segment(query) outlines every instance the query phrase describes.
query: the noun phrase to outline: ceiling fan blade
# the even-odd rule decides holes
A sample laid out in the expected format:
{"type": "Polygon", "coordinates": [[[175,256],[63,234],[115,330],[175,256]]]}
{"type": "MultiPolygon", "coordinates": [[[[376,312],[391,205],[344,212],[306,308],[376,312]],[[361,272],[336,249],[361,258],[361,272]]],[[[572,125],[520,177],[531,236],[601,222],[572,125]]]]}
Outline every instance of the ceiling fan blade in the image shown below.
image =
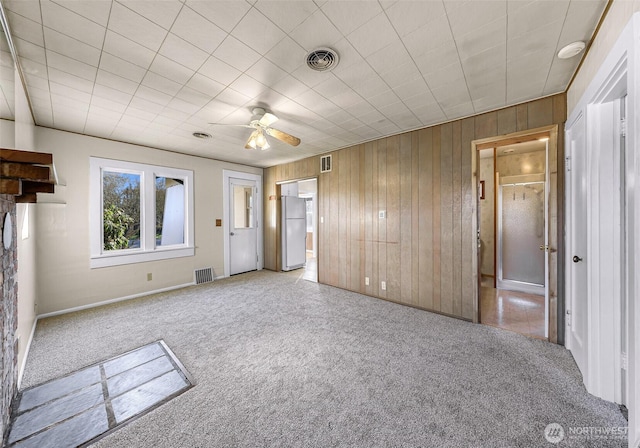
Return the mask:
{"type": "Polygon", "coordinates": [[[265,113],[261,119],[260,118],[259,123],[261,126],[268,127],[272,124],[278,121],[278,117],[270,113],[265,113]]]}
{"type": "Polygon", "coordinates": [[[266,128],[266,133],[271,136],[288,144],[293,146],[297,146],[300,144],[301,140],[298,138],[279,130],[272,128],[266,128]]]}
{"type": "Polygon", "coordinates": [[[245,145],[245,149],[256,149],[254,145],[253,147],[250,143],[251,141],[255,142],[255,138],[256,138],[259,131],[258,130],[254,130],[248,139],[245,145]]]}
{"type": "Polygon", "coordinates": [[[243,124],[236,124],[218,123],[209,123],[207,124],[213,125],[222,126],[241,127],[254,129],[254,127],[249,125],[243,124]]]}

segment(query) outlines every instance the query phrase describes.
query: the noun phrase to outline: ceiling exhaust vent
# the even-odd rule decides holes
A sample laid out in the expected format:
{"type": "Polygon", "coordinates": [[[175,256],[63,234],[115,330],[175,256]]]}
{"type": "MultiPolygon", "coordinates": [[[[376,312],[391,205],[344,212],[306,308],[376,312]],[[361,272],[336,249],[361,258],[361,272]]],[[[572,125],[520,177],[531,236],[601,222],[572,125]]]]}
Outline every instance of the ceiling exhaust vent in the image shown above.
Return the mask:
{"type": "Polygon", "coordinates": [[[330,155],[325,155],[327,156],[322,156],[320,160],[321,164],[321,167],[320,171],[321,173],[330,172],[332,168],[332,156],[330,155]]]}
{"type": "Polygon", "coordinates": [[[329,48],[320,48],[313,50],[307,55],[306,60],[307,66],[313,70],[323,72],[332,70],[339,63],[339,56],[335,51],[329,48]]]}

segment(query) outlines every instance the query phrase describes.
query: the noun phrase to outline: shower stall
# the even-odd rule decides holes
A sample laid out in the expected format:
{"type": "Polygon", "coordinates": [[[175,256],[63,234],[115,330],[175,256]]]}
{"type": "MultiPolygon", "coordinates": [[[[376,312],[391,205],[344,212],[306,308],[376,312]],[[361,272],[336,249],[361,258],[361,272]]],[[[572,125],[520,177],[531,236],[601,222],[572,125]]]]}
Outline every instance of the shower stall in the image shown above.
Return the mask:
{"type": "Polygon", "coordinates": [[[498,288],[518,291],[534,294],[545,295],[547,233],[545,224],[546,220],[546,206],[547,198],[544,176],[506,176],[499,180],[497,220],[498,232],[497,268],[498,272],[497,283],[498,288]]]}

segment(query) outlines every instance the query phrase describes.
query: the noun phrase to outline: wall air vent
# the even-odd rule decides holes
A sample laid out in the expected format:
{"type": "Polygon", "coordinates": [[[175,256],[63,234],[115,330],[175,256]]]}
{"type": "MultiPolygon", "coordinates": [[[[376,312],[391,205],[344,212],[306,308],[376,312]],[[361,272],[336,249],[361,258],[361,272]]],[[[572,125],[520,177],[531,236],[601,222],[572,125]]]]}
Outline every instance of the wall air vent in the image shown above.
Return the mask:
{"type": "Polygon", "coordinates": [[[198,284],[206,283],[211,282],[213,281],[213,277],[212,268],[210,267],[206,267],[208,268],[198,269],[194,271],[195,283],[198,284]]]}
{"type": "Polygon", "coordinates": [[[321,162],[320,172],[322,173],[329,172],[332,170],[332,157],[331,155],[327,155],[325,156],[321,156],[320,162],[321,162]]]}
{"type": "Polygon", "coordinates": [[[313,50],[307,55],[306,60],[307,66],[313,70],[323,72],[332,70],[339,63],[339,56],[335,51],[329,48],[320,48],[313,50]]]}

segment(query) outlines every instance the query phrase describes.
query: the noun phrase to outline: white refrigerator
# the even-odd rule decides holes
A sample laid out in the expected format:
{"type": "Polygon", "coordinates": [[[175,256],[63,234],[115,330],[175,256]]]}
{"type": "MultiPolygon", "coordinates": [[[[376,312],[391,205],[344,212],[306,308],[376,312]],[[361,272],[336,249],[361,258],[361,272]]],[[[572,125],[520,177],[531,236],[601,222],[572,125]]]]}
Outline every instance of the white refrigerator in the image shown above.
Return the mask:
{"type": "Polygon", "coordinates": [[[281,201],[282,233],[281,237],[282,247],[282,270],[287,271],[299,268],[304,266],[306,262],[306,203],[305,199],[292,196],[282,196],[281,201]]]}

